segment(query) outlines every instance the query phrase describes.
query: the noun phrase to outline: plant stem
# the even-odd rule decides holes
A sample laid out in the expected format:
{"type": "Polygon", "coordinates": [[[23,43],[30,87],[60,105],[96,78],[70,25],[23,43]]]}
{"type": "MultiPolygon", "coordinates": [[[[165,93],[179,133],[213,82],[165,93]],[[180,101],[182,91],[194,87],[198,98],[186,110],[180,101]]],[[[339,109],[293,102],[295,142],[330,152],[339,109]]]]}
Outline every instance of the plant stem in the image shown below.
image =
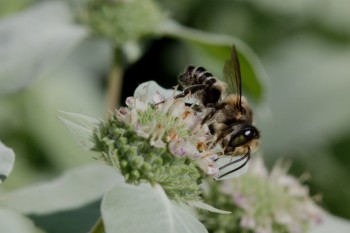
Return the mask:
{"type": "Polygon", "coordinates": [[[104,230],[104,226],[101,216],[90,231],[89,233],[103,233],[106,231],[104,230]]]}
{"type": "Polygon", "coordinates": [[[210,44],[219,46],[219,45],[231,47],[235,43],[240,49],[244,48],[245,49],[249,49],[247,45],[241,40],[239,38],[227,35],[217,34],[210,33],[195,29],[184,26],[172,20],[168,20],[160,24],[158,28],[158,34],[180,39],[191,42],[199,43],[203,43],[208,45],[210,44]]]}
{"type": "Polygon", "coordinates": [[[108,113],[113,112],[114,109],[119,105],[121,96],[122,83],[122,79],[123,71],[121,61],[121,52],[120,50],[116,48],[114,52],[113,64],[112,65],[109,73],[108,82],[107,98],[108,108],[108,113]]]}

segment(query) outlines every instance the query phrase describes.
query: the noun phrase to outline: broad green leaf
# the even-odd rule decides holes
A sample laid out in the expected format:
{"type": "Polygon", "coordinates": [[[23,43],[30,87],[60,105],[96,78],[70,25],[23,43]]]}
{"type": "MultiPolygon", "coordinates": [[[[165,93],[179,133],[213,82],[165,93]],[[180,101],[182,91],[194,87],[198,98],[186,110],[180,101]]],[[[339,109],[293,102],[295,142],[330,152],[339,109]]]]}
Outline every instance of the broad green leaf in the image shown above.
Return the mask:
{"type": "Polygon", "coordinates": [[[206,59],[208,66],[206,65],[218,78],[222,77],[222,69],[226,60],[230,57],[231,49],[233,44],[236,45],[241,66],[243,88],[252,97],[257,101],[261,101],[263,97],[264,86],[266,81],[266,76],[261,64],[255,53],[242,41],[239,39],[231,36],[225,35],[212,34],[182,26],[173,21],[165,21],[159,28],[159,33],[168,36],[177,38],[189,42],[192,46],[190,47],[198,49],[193,53],[197,53],[201,60],[206,59]]]}
{"type": "Polygon", "coordinates": [[[63,60],[79,41],[86,37],[87,33],[85,29],[74,24],[72,15],[68,8],[63,2],[52,1],[41,2],[29,9],[16,15],[8,17],[0,22],[0,93],[8,93],[20,90],[28,85],[35,79],[50,71],[63,60]]]}
{"type": "Polygon", "coordinates": [[[350,116],[349,100],[350,96],[349,88],[350,84],[350,46],[346,43],[336,43],[331,40],[321,39],[317,36],[308,34],[298,34],[276,44],[268,52],[261,56],[271,81],[271,86],[267,103],[270,111],[255,111],[257,118],[257,124],[262,133],[262,146],[265,156],[272,160],[282,157],[289,157],[298,162],[295,166],[299,175],[301,171],[310,172],[313,192],[322,192],[325,205],[335,213],[349,216],[350,211],[348,182],[349,178],[348,157],[349,152],[346,148],[342,149],[339,144],[333,145],[338,141],[349,144],[346,139],[350,132],[349,122],[350,116]],[[331,146],[337,148],[337,154],[328,151],[331,146]],[[334,192],[334,190],[345,190],[341,192],[334,192]]]}
{"type": "Polygon", "coordinates": [[[122,232],[127,233],[203,233],[207,232],[204,226],[187,210],[169,200],[163,190],[158,184],[152,187],[148,184],[138,186],[134,186],[126,184],[118,184],[105,194],[102,204],[102,215],[105,227],[106,233],[122,232]]]}
{"type": "Polygon", "coordinates": [[[222,214],[228,214],[232,213],[230,211],[226,211],[218,209],[205,203],[198,201],[192,201],[187,203],[189,204],[189,205],[194,207],[206,210],[212,212],[222,214]]]}
{"type": "Polygon", "coordinates": [[[29,219],[11,210],[3,208],[0,208],[0,232],[13,233],[41,233],[45,232],[41,230],[35,226],[33,222],[29,219]]]}
{"type": "Polygon", "coordinates": [[[92,140],[93,131],[98,127],[99,123],[97,119],[84,115],[76,113],[72,113],[61,111],[58,112],[63,116],[58,116],[58,117],[67,128],[77,141],[83,148],[88,150],[92,148],[94,144],[92,140]]]}
{"type": "Polygon", "coordinates": [[[67,172],[60,177],[48,182],[31,186],[11,192],[6,194],[4,200],[0,203],[3,205],[24,214],[46,214],[69,209],[77,208],[90,203],[102,197],[106,190],[116,182],[123,182],[123,179],[117,175],[116,171],[110,167],[105,165],[95,164],[74,169],[67,172]]]}
{"type": "MultiPolygon", "coordinates": [[[[52,167],[57,172],[61,172],[85,164],[90,163],[95,154],[82,148],[57,117],[57,110],[64,110],[70,112],[76,112],[92,116],[98,119],[103,119],[105,116],[105,96],[98,84],[97,86],[96,72],[100,73],[107,69],[110,63],[109,46],[106,42],[100,39],[91,38],[93,39],[85,40],[76,47],[56,70],[46,77],[36,81],[35,84],[23,92],[0,99],[0,118],[1,128],[14,126],[21,125],[21,132],[23,128],[28,135],[44,152],[45,159],[51,164],[44,169],[39,169],[27,166],[32,164],[28,164],[28,157],[32,158],[32,151],[22,149],[14,148],[17,156],[18,160],[22,161],[22,167],[18,167],[15,173],[10,176],[11,179],[5,183],[6,187],[13,187],[14,182],[16,182],[15,186],[19,187],[26,183],[31,183],[46,174],[52,172],[52,167]],[[17,111],[25,111],[25,117],[17,111]],[[5,113],[7,118],[2,117],[5,113]],[[6,105],[2,103],[7,100],[6,105]]],[[[11,145],[16,144],[20,147],[27,141],[16,140],[13,134],[11,145]]]]}
{"type": "Polygon", "coordinates": [[[320,224],[311,226],[311,229],[307,232],[312,233],[328,233],[332,232],[341,233],[346,233],[350,232],[350,221],[335,216],[329,215],[331,214],[326,214],[324,220],[320,224]]]}
{"type": "MultiPolygon", "coordinates": [[[[278,14],[295,15],[300,17],[303,13],[304,15],[307,5],[307,0],[291,0],[283,1],[283,4],[281,1],[275,0],[262,0],[264,1],[258,0],[248,0],[248,2],[250,2],[257,7],[266,10],[270,11],[272,13],[278,14]]],[[[321,3],[322,5],[322,1],[318,1],[321,3]]]]}
{"type": "Polygon", "coordinates": [[[61,115],[72,121],[76,121],[78,123],[84,128],[91,130],[92,130],[99,125],[100,121],[92,117],[84,115],[77,113],[61,111],[58,111],[61,115]]]}
{"type": "Polygon", "coordinates": [[[0,1],[0,18],[2,18],[6,16],[17,12],[23,9],[29,5],[34,1],[32,0],[2,0],[4,1],[0,1]]]}
{"type": "Polygon", "coordinates": [[[47,214],[31,214],[27,216],[35,223],[36,227],[37,226],[49,233],[85,233],[89,232],[89,231],[95,223],[97,219],[101,216],[100,210],[101,200],[98,200],[92,203],[89,203],[81,207],[74,208],[47,214]]]}
{"type": "Polygon", "coordinates": [[[0,141],[0,183],[2,183],[7,177],[12,170],[14,165],[15,159],[15,155],[12,149],[11,149],[7,147],[0,141]]]}
{"type": "Polygon", "coordinates": [[[262,145],[265,149],[266,154],[275,154],[279,156],[286,154],[295,154],[302,150],[327,146],[335,139],[349,132],[349,126],[350,110],[348,102],[350,95],[349,89],[350,83],[350,68],[349,64],[350,54],[350,46],[342,46],[322,40],[316,37],[304,34],[295,36],[277,45],[262,57],[263,61],[271,79],[271,87],[268,96],[268,104],[270,108],[268,112],[255,111],[258,118],[258,125],[262,133],[263,141],[262,145]]]}
{"type": "MultiPolygon", "coordinates": [[[[334,0],[330,1],[326,0],[289,0],[285,1],[275,0],[247,0],[250,2],[258,9],[261,8],[263,13],[271,16],[269,17],[280,17],[282,16],[290,18],[291,21],[295,20],[300,22],[300,19],[306,20],[306,26],[311,20],[312,24],[311,27],[320,26],[327,29],[332,32],[341,33],[341,35],[350,35],[350,15],[348,11],[350,8],[350,2],[347,0],[334,0]]],[[[289,22],[285,24],[286,26],[289,22]]]]}

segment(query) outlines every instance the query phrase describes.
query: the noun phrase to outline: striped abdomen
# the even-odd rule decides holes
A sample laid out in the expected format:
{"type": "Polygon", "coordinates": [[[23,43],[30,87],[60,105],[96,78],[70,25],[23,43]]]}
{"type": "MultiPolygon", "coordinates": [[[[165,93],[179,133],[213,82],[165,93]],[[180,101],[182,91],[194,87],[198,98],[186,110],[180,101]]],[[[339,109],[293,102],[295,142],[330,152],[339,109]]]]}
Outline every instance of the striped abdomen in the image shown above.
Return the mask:
{"type": "Polygon", "coordinates": [[[208,71],[203,67],[200,67],[188,66],[184,73],[179,75],[178,80],[179,84],[184,88],[194,85],[198,84],[202,84],[206,85],[210,88],[216,81],[215,77],[208,71]]]}

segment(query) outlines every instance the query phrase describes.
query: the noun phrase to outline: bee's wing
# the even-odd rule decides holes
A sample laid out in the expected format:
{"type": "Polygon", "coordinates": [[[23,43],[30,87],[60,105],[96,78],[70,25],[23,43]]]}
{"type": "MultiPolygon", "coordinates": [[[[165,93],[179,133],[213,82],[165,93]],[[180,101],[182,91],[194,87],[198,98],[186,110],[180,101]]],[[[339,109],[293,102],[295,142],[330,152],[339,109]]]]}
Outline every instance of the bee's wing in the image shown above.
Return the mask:
{"type": "Polygon", "coordinates": [[[243,155],[244,156],[220,156],[216,162],[217,167],[220,169],[215,179],[217,180],[221,180],[230,179],[237,177],[247,172],[249,158],[243,155]],[[240,162],[231,163],[234,161],[238,161],[240,162]]]}
{"type": "Polygon", "coordinates": [[[236,93],[239,99],[238,100],[238,106],[241,107],[241,97],[242,93],[241,76],[240,66],[236,49],[234,45],[233,45],[230,58],[226,61],[223,70],[223,74],[225,82],[229,85],[228,86],[229,92],[234,93],[236,93]]]}

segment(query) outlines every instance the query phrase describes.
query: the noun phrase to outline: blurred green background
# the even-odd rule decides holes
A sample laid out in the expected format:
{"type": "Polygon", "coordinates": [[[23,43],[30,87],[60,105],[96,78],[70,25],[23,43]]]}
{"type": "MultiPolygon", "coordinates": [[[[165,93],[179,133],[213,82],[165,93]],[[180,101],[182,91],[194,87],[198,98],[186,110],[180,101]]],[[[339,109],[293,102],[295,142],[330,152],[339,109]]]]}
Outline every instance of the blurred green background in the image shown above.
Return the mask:
{"type": "MultiPolygon", "coordinates": [[[[307,171],[312,177],[307,181],[313,195],[319,194],[323,195],[322,206],[333,214],[350,219],[350,122],[350,109],[348,101],[350,97],[350,2],[346,0],[289,0],[285,1],[271,0],[175,0],[156,1],[165,17],[169,17],[188,27],[215,34],[229,35],[244,41],[260,60],[256,78],[261,86],[261,96],[253,98],[253,94],[248,95],[254,108],[256,123],[262,134],[261,151],[269,167],[278,159],[288,159],[294,163],[290,171],[298,177],[307,171]]],[[[69,111],[90,115],[96,118],[105,119],[108,106],[108,77],[116,60],[115,49],[111,40],[95,33],[81,20],[82,8],[87,2],[83,0],[68,1],[0,0],[0,140],[16,152],[16,161],[14,170],[2,188],[8,190],[13,190],[38,181],[48,180],[69,169],[92,161],[93,154],[84,150],[77,144],[57,118],[57,110],[69,111]]],[[[176,84],[176,77],[189,64],[205,66],[220,77],[223,64],[212,60],[209,54],[199,47],[173,36],[154,33],[124,46],[124,52],[127,56],[118,61],[122,72],[122,82],[117,95],[120,101],[131,95],[140,82],[154,80],[169,88],[176,84]]],[[[126,0],[109,0],[110,4],[128,4],[126,0]]],[[[250,77],[246,71],[243,75],[243,82],[250,77]]]]}

